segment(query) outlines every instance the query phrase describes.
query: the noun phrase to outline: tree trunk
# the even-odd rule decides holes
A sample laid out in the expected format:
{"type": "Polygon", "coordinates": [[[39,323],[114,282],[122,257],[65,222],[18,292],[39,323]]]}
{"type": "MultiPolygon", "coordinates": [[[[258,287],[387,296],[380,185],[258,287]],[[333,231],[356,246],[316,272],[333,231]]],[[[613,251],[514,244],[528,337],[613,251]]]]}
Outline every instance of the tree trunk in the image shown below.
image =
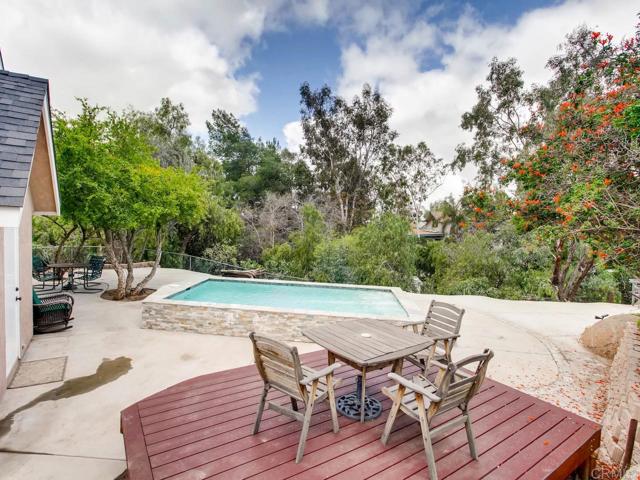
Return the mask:
{"type": "Polygon", "coordinates": [[[127,274],[125,284],[125,296],[128,296],[130,294],[134,279],[134,273],[132,253],[131,251],[135,235],[135,231],[131,231],[127,232],[120,232],[119,235],[120,241],[122,245],[122,249],[126,263],[127,274]]]}
{"type": "Polygon", "coordinates": [[[579,253],[580,258],[574,268],[570,275],[568,275],[571,268],[574,264],[574,262],[579,245],[575,241],[571,241],[567,250],[565,239],[559,239],[556,243],[554,265],[551,282],[556,292],[559,301],[567,302],[574,301],[581,285],[584,280],[594,267],[595,262],[593,257],[589,251],[585,252],[579,253]]]}
{"type": "Polygon", "coordinates": [[[132,291],[131,294],[133,296],[139,295],[147,284],[154,276],[160,263],[162,255],[162,249],[164,237],[160,228],[157,232],[156,237],[157,244],[156,245],[156,256],[152,267],[150,272],[138,283],[132,291]]]}
{"type": "Polygon", "coordinates": [[[104,230],[104,243],[108,261],[113,267],[117,276],[116,294],[114,295],[114,299],[121,300],[126,296],[125,283],[125,275],[124,270],[115,253],[113,232],[109,230],[104,230]]]}
{"type": "Polygon", "coordinates": [[[77,247],[74,252],[72,261],[73,259],[74,263],[79,257],[82,250],[86,242],[87,236],[86,230],[81,226],[80,225],[81,235],[82,235],[80,244],[77,247]]]}
{"type": "MultiPolygon", "coordinates": [[[[65,231],[58,223],[54,222],[57,226],[63,229],[64,234],[59,245],[58,246],[54,255],[54,262],[60,262],[60,257],[65,244],[78,227],[76,224],[69,231],[65,231]]],[[[47,218],[49,217],[44,217],[47,218]]]]}
{"type": "Polygon", "coordinates": [[[595,262],[593,257],[588,251],[580,260],[567,285],[566,301],[574,301],[580,287],[584,280],[591,271],[595,262]]]}

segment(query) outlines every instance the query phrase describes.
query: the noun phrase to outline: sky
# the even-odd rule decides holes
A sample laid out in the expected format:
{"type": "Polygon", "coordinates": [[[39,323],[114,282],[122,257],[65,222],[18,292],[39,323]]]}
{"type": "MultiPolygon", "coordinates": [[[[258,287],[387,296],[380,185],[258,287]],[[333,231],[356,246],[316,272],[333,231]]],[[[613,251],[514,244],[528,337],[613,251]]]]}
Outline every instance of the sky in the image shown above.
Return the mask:
{"type": "MultiPolygon", "coordinates": [[[[72,114],[78,112],[77,96],[118,109],[129,107],[151,111],[165,95],[184,104],[190,115],[192,133],[205,135],[205,122],[213,108],[223,108],[237,115],[255,137],[278,140],[282,146],[297,151],[302,139],[299,117],[299,86],[306,81],[316,89],[327,83],[335,92],[348,98],[358,93],[365,82],[377,87],[393,108],[391,124],[398,132],[401,145],[425,140],[435,154],[450,162],[457,144],[470,140],[470,135],[459,128],[461,115],[475,103],[475,87],[485,79],[491,58],[517,57],[528,83],[542,83],[550,76],[544,64],[567,34],[581,24],[620,37],[632,35],[639,7],[629,0],[501,1],[265,0],[0,0],[0,47],[7,70],[50,78],[52,107],[72,114]]],[[[451,194],[457,195],[473,177],[472,169],[449,175],[432,200],[451,194]]]]}

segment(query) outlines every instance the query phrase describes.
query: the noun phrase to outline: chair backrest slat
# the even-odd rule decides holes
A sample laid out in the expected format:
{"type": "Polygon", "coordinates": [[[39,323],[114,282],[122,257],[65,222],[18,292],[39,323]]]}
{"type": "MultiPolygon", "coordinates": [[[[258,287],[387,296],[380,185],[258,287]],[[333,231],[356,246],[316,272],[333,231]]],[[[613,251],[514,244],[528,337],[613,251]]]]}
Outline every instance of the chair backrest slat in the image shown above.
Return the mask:
{"type": "Polygon", "coordinates": [[[445,372],[440,378],[438,385],[437,395],[442,399],[438,402],[432,402],[429,407],[428,416],[431,418],[438,413],[442,413],[457,407],[466,407],[473,396],[477,393],[485,378],[489,360],[493,357],[493,352],[487,348],[482,354],[468,357],[456,363],[449,363],[445,372]],[[476,365],[475,371],[468,373],[460,369],[475,363],[476,365]]]}
{"type": "Polygon", "coordinates": [[[422,334],[429,336],[443,336],[459,334],[465,310],[459,308],[454,305],[443,302],[432,300],[422,328],[422,334]]]}
{"type": "Polygon", "coordinates": [[[101,276],[106,259],[104,256],[91,255],[89,259],[88,265],[88,269],[92,277],[97,278],[101,276]]]}
{"type": "Polygon", "coordinates": [[[35,256],[32,256],[32,268],[33,272],[40,274],[44,273],[47,269],[48,268],[46,263],[43,258],[37,255],[33,255],[35,256]]]}
{"type": "Polygon", "coordinates": [[[280,391],[290,396],[306,402],[307,391],[300,383],[303,377],[303,375],[298,353],[297,348],[289,346],[279,341],[252,333],[249,335],[253,343],[255,362],[263,381],[280,391]]]}

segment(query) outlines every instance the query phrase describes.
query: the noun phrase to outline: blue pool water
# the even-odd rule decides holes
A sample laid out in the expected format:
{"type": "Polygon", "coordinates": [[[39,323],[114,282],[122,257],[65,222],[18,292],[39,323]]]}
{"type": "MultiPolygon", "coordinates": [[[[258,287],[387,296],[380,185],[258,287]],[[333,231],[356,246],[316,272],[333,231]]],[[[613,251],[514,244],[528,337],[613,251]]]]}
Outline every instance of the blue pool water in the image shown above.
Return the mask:
{"type": "Polygon", "coordinates": [[[269,307],[285,309],[311,310],[347,314],[372,315],[399,318],[407,318],[407,314],[392,291],[362,288],[341,288],[335,287],[254,282],[231,280],[208,280],[172,295],[168,299],[177,300],[269,307]]]}

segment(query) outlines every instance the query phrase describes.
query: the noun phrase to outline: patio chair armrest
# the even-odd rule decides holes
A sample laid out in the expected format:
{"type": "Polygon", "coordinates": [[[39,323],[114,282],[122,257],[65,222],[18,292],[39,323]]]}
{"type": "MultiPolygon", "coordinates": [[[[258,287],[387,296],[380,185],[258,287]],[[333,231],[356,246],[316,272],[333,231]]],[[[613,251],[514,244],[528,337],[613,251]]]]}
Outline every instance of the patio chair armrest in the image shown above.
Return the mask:
{"type": "Polygon", "coordinates": [[[307,385],[321,378],[329,375],[334,373],[334,371],[341,367],[340,363],[336,362],[321,370],[315,372],[311,375],[307,376],[300,381],[300,384],[307,385]]]}
{"type": "Polygon", "coordinates": [[[460,337],[460,334],[453,334],[449,335],[445,335],[433,336],[428,337],[430,338],[437,342],[437,341],[454,340],[460,337]]]}
{"type": "Polygon", "coordinates": [[[66,302],[54,302],[52,303],[46,303],[33,305],[34,313],[54,315],[58,314],[65,315],[70,315],[73,309],[72,305],[66,302]]]}
{"type": "Polygon", "coordinates": [[[420,394],[428,399],[433,402],[440,402],[441,398],[423,387],[399,375],[392,372],[388,374],[388,377],[393,380],[407,388],[415,392],[420,394]]]}
{"type": "Polygon", "coordinates": [[[380,320],[386,323],[390,324],[394,326],[404,328],[417,326],[421,326],[424,324],[424,320],[411,320],[407,321],[403,320],[380,320]]]}
{"type": "Polygon", "coordinates": [[[430,366],[434,366],[442,370],[446,370],[448,367],[448,366],[447,362],[444,362],[440,360],[432,360],[430,366]]]}

